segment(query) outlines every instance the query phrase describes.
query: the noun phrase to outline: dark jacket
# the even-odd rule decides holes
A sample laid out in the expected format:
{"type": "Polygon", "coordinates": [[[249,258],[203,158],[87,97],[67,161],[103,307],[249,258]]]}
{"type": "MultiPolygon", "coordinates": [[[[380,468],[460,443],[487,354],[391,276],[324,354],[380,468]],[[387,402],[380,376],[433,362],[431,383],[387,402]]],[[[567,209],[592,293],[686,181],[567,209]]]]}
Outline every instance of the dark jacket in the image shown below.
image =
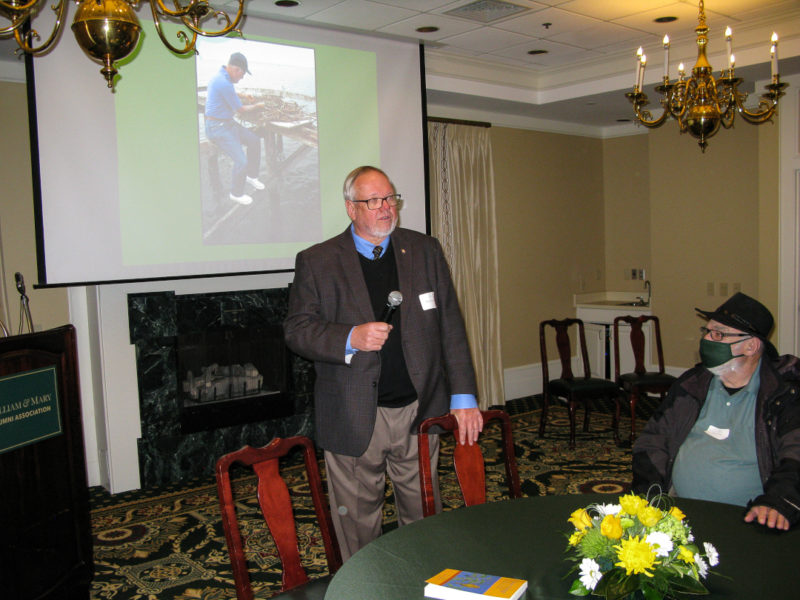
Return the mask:
{"type": "MultiPolygon", "coordinates": [[[[381,364],[379,352],[357,352],[348,365],[345,360],[346,341],[352,326],[375,320],[375,314],[349,227],[342,234],[299,253],[296,260],[294,283],[290,292],[288,315],[284,323],[286,344],[298,354],[314,361],[316,373],[315,394],[316,441],[322,448],[338,454],[360,456],[368,446],[375,425],[381,364]]],[[[400,310],[402,347],[409,375],[419,398],[418,413],[412,430],[425,418],[445,414],[449,410],[451,394],[476,394],[476,382],[464,324],[448,267],[441,246],[435,238],[398,227],[391,235],[396,260],[400,291],[404,298],[400,310]]]]}
{"type": "MultiPolygon", "coordinates": [[[[760,386],[757,397],[755,427],[756,453],[764,494],[750,501],[750,505],[761,505],[776,509],[794,525],[800,520],[800,359],[786,354],[772,362],[765,356],[762,360],[760,374],[760,386]]],[[[652,484],[657,484],[665,491],[670,490],[673,464],[679,448],[688,435],[702,408],[713,376],[707,369],[699,364],[682,375],[672,386],[667,396],[650,419],[633,447],[633,492],[645,494],[652,484]]]]}

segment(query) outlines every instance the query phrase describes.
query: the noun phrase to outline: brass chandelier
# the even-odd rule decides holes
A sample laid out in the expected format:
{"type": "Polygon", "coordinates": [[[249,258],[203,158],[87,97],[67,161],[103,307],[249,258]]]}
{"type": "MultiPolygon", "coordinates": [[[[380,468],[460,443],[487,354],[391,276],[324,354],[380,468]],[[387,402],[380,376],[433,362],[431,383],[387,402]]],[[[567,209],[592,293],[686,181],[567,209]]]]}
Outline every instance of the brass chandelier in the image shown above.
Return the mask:
{"type": "MultiPolygon", "coordinates": [[[[71,27],[79,45],[93,59],[103,64],[101,71],[111,89],[117,70],[114,63],[130,54],[136,47],[139,39],[140,25],[135,13],[140,0],[75,0],[78,7],[71,27]]],[[[243,16],[244,0],[238,0],[238,10],[233,19],[223,11],[214,9],[207,0],[190,0],[186,5],[180,0],[170,0],[171,8],[164,4],[164,0],[143,0],[150,4],[155,27],[160,39],[168,49],[177,54],[187,54],[194,51],[197,35],[215,37],[234,32],[241,33],[237,28],[243,16]],[[178,30],[176,46],[167,40],[162,29],[162,21],[177,23],[185,29],[178,30]],[[204,29],[205,21],[214,29],[204,29]]],[[[32,23],[49,0],[0,0],[0,15],[9,21],[8,25],[0,28],[0,36],[13,36],[19,47],[18,52],[23,51],[32,55],[40,55],[49,51],[59,37],[66,12],[67,0],[59,0],[49,8],[55,13],[55,21],[49,37],[40,43],[41,38],[32,23]]]]}
{"type": "Polygon", "coordinates": [[[640,47],[637,53],[637,73],[633,91],[626,94],[640,123],[649,128],[661,127],[669,117],[677,120],[681,134],[687,132],[698,141],[700,148],[704,152],[709,138],[715,135],[721,126],[727,129],[732,128],[737,111],[748,123],[761,124],[771,120],[776,111],[778,102],[788,84],[779,82],[777,49],[778,37],[773,32],[771,42],[771,80],[756,109],[750,110],[743,105],[747,98],[747,93],[739,91],[738,87],[743,80],[735,76],[735,58],[732,53],[731,30],[727,28],[726,37],[728,68],[721,71],[718,80],[713,77],[712,68],[706,56],[706,48],[708,40],[703,0],[700,0],[697,33],[698,56],[690,77],[686,78],[683,63],[679,64],[679,74],[677,80],[669,81],[669,38],[665,35],[663,44],[665,56],[663,83],[654,89],[661,94],[662,115],[654,119],[647,108],[648,98],[642,90],[646,58],[640,47]]]}

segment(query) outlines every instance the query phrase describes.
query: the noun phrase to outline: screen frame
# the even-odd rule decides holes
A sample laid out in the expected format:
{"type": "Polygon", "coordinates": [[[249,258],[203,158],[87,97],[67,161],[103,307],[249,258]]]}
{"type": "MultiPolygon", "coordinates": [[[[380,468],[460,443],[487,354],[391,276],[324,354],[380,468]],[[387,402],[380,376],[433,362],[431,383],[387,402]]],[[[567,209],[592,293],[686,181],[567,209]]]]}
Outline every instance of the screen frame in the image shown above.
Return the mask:
{"type": "MultiPolygon", "coordinates": [[[[65,281],[49,281],[47,269],[47,242],[45,233],[41,163],[40,157],[39,124],[37,108],[36,67],[35,63],[38,59],[25,55],[26,85],[28,100],[28,117],[30,137],[31,169],[33,194],[36,258],[38,282],[33,286],[37,288],[49,288],[137,283],[141,282],[236,277],[277,273],[290,273],[294,271],[294,267],[236,270],[224,270],[183,274],[169,274],[161,276],[142,276],[95,279],[91,278],[65,281]]],[[[430,234],[431,224],[430,211],[427,130],[426,119],[427,115],[424,52],[424,45],[416,42],[416,51],[419,59],[417,67],[418,71],[420,112],[419,126],[422,155],[421,159],[422,199],[424,218],[424,233],[430,234]]],[[[349,33],[351,35],[372,38],[385,41],[396,41],[396,39],[349,33]]],[[[95,73],[97,65],[84,56],[82,58],[95,73]]],[[[97,87],[104,87],[100,75],[96,73],[97,87]]],[[[323,28],[304,26],[304,28],[329,32],[323,28]]],[[[286,26],[287,24],[260,19],[271,24],[286,26]]],[[[167,58],[171,58],[170,53],[164,48],[160,48],[167,58]]],[[[64,40],[61,44],[73,44],[73,40],[64,40]]]]}

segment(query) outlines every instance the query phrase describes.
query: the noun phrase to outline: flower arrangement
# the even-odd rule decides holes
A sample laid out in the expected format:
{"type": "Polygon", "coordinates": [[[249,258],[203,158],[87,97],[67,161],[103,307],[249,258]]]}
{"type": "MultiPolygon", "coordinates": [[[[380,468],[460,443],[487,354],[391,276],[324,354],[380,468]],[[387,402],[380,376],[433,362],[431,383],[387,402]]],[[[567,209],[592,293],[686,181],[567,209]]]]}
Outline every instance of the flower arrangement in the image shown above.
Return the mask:
{"type": "Polygon", "coordinates": [[[597,504],[574,511],[568,520],[576,528],[569,536],[567,550],[570,559],[578,564],[569,572],[578,571],[579,575],[570,588],[570,593],[579,596],[595,595],[610,600],[641,598],[645,600],[659,600],[709,593],[701,581],[719,561],[718,553],[711,543],[703,543],[701,552],[683,513],[677,506],[670,506],[672,499],[659,495],[650,502],[639,496],[629,494],[619,497],[619,504],[597,504]]]}

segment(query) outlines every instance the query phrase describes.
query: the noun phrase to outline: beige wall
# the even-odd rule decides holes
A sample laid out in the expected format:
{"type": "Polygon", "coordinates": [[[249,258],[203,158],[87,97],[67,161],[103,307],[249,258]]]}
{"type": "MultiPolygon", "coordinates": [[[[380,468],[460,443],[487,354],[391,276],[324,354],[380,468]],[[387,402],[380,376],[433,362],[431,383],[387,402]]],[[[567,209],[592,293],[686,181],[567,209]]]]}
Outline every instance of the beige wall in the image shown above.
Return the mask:
{"type": "Polygon", "coordinates": [[[67,294],[65,289],[33,289],[37,279],[28,123],[25,111],[27,106],[25,84],[0,82],[0,130],[2,134],[3,158],[0,162],[0,181],[2,185],[2,200],[0,204],[0,262],[2,282],[0,286],[0,317],[14,334],[18,333],[19,321],[19,295],[15,287],[14,273],[19,272],[23,275],[35,329],[41,330],[69,323],[67,294]]]}
{"type": "Polygon", "coordinates": [[[642,291],[642,282],[630,280],[625,272],[632,267],[645,268],[653,286],[653,311],[661,319],[666,365],[685,368],[697,362],[698,330],[701,323],[693,308],[713,309],[734,292],[734,284],[760,299],[776,314],[778,293],[778,128],[768,125],[756,127],[740,121],[734,130],[724,130],[711,140],[704,155],[691,137],[679,134],[673,122],[647,134],[601,141],[529,131],[492,128],[492,137],[498,208],[502,348],[504,369],[538,363],[538,321],[573,314],[572,295],[582,291],[642,291]]]}
{"type": "Polygon", "coordinates": [[[605,280],[602,141],[596,139],[494,127],[491,131],[497,210],[502,355],[504,368],[539,362],[538,324],[542,319],[574,316],[573,295],[582,291],[599,291],[605,288],[605,280]]]}
{"type": "MultiPolygon", "coordinates": [[[[652,132],[649,137],[652,280],[654,285],[653,311],[661,318],[664,350],[667,364],[686,367],[698,362],[698,328],[704,322],[694,314],[693,308],[714,309],[735,291],[734,285],[739,284],[743,292],[759,298],[759,161],[758,128],[740,122],[735,129],[721,132],[711,140],[704,155],[694,141],[686,135],[678,135],[675,126],[665,126],[652,132]],[[707,287],[713,285],[713,294],[707,287]]],[[[777,229],[772,229],[772,236],[777,238],[777,229]]]]}
{"type": "Polygon", "coordinates": [[[607,289],[611,291],[627,291],[644,292],[643,281],[632,279],[630,273],[631,268],[644,269],[646,279],[651,275],[649,172],[648,147],[648,137],[644,134],[607,140],[603,144],[603,189],[605,224],[605,257],[607,289]]]}

